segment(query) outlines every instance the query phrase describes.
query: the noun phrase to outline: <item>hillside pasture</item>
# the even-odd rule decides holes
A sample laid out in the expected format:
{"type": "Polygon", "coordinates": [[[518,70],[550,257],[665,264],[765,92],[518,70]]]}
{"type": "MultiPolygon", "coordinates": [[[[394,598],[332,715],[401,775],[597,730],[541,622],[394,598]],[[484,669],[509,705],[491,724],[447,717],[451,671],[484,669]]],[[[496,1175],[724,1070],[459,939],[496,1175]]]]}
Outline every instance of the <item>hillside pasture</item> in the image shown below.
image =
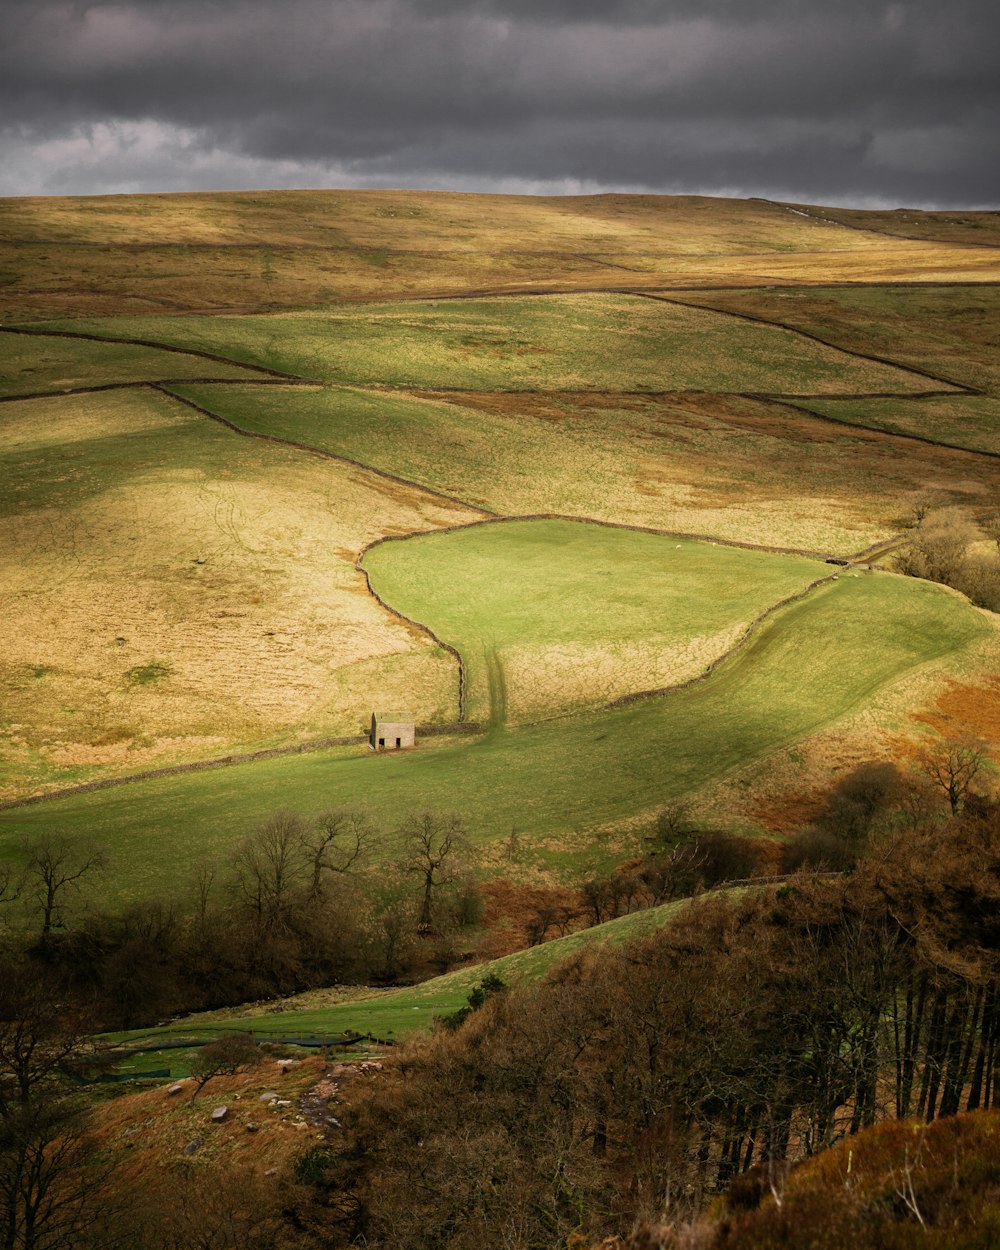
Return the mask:
{"type": "Polygon", "coordinates": [[[0,397],[42,393],[57,393],[71,389],[112,384],[176,379],[253,377],[253,371],[219,362],[211,362],[195,356],[118,343],[103,343],[50,336],[45,337],[0,333],[0,397]]]}
{"type": "Polygon", "coordinates": [[[236,362],[273,368],[303,378],[331,382],[445,389],[630,391],[701,390],[790,394],[923,391],[926,381],[902,369],[856,357],[812,341],[793,332],[658,300],[615,293],[355,306],[345,310],[245,317],[124,318],[48,323],[51,328],[135,338],[218,353],[236,362]]]}
{"type": "Polygon", "coordinates": [[[634,848],[625,826],[849,715],[867,708],[874,729],[883,690],[933,664],[943,677],[975,645],[996,632],[992,620],[952,591],[890,574],[847,574],[773,615],[745,647],[705,680],[680,691],[618,708],[516,729],[498,730],[482,738],[426,743],[413,752],[375,756],[360,747],[284,757],[54,799],[39,805],[0,811],[0,856],[16,859],[21,837],[50,828],[92,840],[105,849],[116,867],[102,888],[117,902],[162,896],[165,872],[181,895],[189,888],[175,865],[224,864],[234,844],[274,811],[292,806],[306,815],[335,806],[368,807],[386,833],[377,854],[389,860],[397,853],[393,832],[408,813],[428,809],[460,811],[486,863],[517,825],[531,865],[569,880],[614,864],[634,848]]]}
{"type": "Polygon", "coordinates": [[[168,243],[191,246],[290,245],[318,247],[382,247],[453,252],[545,249],[620,254],[657,246],[681,254],[767,254],[777,251],[880,250],[893,245],[876,229],[857,231],[762,200],[738,200],[719,197],[634,195],[554,196],[482,195],[456,192],[369,190],[358,189],[218,192],[0,199],[0,233],[13,243],[143,246],[168,243]]]}
{"type": "Polygon", "coordinates": [[[831,571],[822,561],[755,552],[570,521],[530,520],[477,525],[450,533],[380,543],[364,554],[363,565],[379,595],[407,616],[422,622],[461,653],[465,665],[467,718],[495,722],[543,719],[609,702],[623,695],[680,684],[699,674],[741,638],[756,615],[831,571]]]}
{"type": "Polygon", "coordinates": [[[895,240],[873,231],[850,229],[767,202],[655,196],[529,197],[381,191],[287,191],[0,200],[0,315],[7,318],[203,312],[248,312],[322,306],[345,301],[491,292],[598,290],[675,283],[698,286],[738,279],[747,286],[773,281],[775,267],[788,266],[798,254],[809,259],[786,280],[860,280],[927,275],[990,273],[988,252],[895,240]]]}
{"type": "Polygon", "coordinates": [[[452,718],[458,713],[455,660],[374,602],[353,562],[362,548],[378,536],[472,519],[475,515],[356,469],[239,437],[163,395],[143,388],[0,405],[0,636],[0,792],[8,797],[36,785],[81,780],[100,772],[131,771],[160,763],[322,734],[357,734],[374,705],[406,703],[421,719],[452,718]]]}
{"type": "MultiPolygon", "coordinates": [[[[1000,394],[1000,285],[956,286],[944,284],[937,286],[888,286],[842,289],[823,287],[766,291],[723,292],[683,295],[685,300],[793,326],[819,336],[844,348],[872,353],[992,394],[1000,394]]],[[[1000,252],[983,249],[984,256],[1000,258],[1000,252]]],[[[924,389],[939,389],[928,382],[924,389]]]]}
{"type": "Polygon", "coordinates": [[[863,231],[866,238],[875,233],[889,239],[911,238],[981,247],[1000,247],[1000,212],[987,210],[961,210],[934,211],[910,208],[887,210],[873,210],[807,205],[788,205],[789,210],[797,210],[797,214],[832,225],[841,223],[855,230],[863,231]]]}
{"type": "MultiPolygon", "coordinates": [[[[352,458],[503,515],[551,512],[736,541],[849,555],[896,533],[930,480],[951,500],[983,506],[1000,495],[1000,464],[913,444],[905,446],[864,429],[842,429],[782,405],[730,395],[602,395],[416,392],[403,394],[360,388],[225,385],[182,385],[173,389],[245,430],[286,439],[352,458]]],[[[959,395],[934,401],[806,401],[814,411],[860,413],[859,425],[889,424],[865,417],[882,407],[893,412],[940,410],[942,422],[956,421],[985,400],[959,395]]]]}
{"type": "MultiPolygon", "coordinates": [[[[920,399],[853,399],[847,400],[811,399],[805,402],[810,410],[856,425],[911,435],[948,445],[1000,456],[1000,396],[931,397],[920,399]]],[[[997,493],[994,487],[989,502],[996,502],[997,493]]],[[[977,471],[965,458],[972,472],[977,471]]]]}

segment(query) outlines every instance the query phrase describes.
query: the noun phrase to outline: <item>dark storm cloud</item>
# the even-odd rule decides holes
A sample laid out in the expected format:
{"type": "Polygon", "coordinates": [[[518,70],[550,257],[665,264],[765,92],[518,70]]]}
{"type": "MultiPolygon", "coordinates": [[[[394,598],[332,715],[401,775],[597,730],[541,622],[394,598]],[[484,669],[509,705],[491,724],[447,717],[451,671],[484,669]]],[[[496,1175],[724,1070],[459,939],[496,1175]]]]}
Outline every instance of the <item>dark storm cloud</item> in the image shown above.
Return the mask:
{"type": "Polygon", "coordinates": [[[4,190],[96,191],[129,187],[358,184],[560,189],[617,187],[758,194],[819,200],[991,204],[1000,201],[1000,72],[1000,11],[993,0],[815,3],[811,0],[551,0],[283,0],[131,0],[96,4],[57,0],[3,0],[0,75],[4,190]]]}

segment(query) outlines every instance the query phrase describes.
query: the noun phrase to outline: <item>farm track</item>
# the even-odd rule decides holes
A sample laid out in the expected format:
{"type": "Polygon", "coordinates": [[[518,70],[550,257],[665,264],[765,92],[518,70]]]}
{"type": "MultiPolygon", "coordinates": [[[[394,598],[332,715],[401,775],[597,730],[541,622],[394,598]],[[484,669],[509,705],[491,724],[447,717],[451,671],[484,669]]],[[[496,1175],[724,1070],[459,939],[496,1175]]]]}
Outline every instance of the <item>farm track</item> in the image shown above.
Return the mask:
{"type": "MultiPolygon", "coordinates": [[[[322,387],[329,383],[198,349],[176,347],[151,340],[104,336],[83,332],[0,326],[0,333],[70,339],[148,348],[245,369],[264,377],[137,380],[0,397],[0,403],[146,387],[188,407],[237,434],[333,460],[481,514],[481,519],[458,525],[377,539],[360,550],[355,563],[374,599],[391,614],[424,632],[435,644],[454,656],[458,669],[458,722],[450,727],[457,732],[484,732],[482,727],[465,724],[466,676],[462,655],[427,626],[406,616],[381,599],[361,562],[370,548],[389,541],[404,541],[429,533],[445,533],[480,525],[530,520],[563,520],[710,543],[728,547],[842,562],[831,553],[721,539],[711,535],[667,530],[556,513],[504,515],[347,456],[276,436],[247,430],[169,389],[181,385],[258,385],[322,387]]],[[[722,394],[775,403],[813,419],[865,431],[879,438],[910,441],[976,456],[1000,459],[1000,452],[963,447],[918,435],[884,430],[817,413],[793,401],[807,399],[892,398],[910,400],[948,396],[981,396],[985,392],[946,377],[881,356],[847,348],[798,327],[748,314],[684,301],[667,292],[748,289],[747,285],[667,287],[658,290],[604,287],[587,290],[576,288],[564,293],[619,293],[719,314],[783,330],[859,359],[900,369],[948,388],[921,392],[867,392],[833,395],[693,390],[614,392],[631,397],[722,394]]],[[[362,743],[364,735],[298,744],[154,769],[0,802],[1,811],[142,781],[362,743]]],[[[766,622],[783,608],[838,580],[843,567],[772,605],[754,619],[734,645],[713,660],[703,672],[677,685],[628,694],[593,710],[599,712],[674,693],[705,681],[722,665],[747,647],[766,622]]],[[[401,297],[407,301],[545,296],[563,293],[547,289],[401,297]]],[[[869,288],[1000,285],[976,282],[947,283],[931,282],[828,282],[821,285],[869,288]]],[[[899,536],[866,548],[843,561],[847,569],[892,551],[904,540],[899,536]]],[[[426,388],[342,383],[348,389],[415,392],[426,388]]],[[[436,393],[477,394],[473,388],[433,388],[436,393]]],[[[587,389],[559,393],[592,395],[613,393],[587,389]]],[[[534,395],[547,392],[533,389],[504,393],[534,395]]],[[[787,285],[800,290],[805,284],[773,284],[772,290],[787,285]]],[[[520,253],[508,254],[571,255],[563,252],[520,253]]],[[[450,726],[434,726],[433,733],[447,732],[450,726]]],[[[261,245],[229,245],[250,250],[261,245]]],[[[391,302],[386,296],[365,302],[391,302]]]]}

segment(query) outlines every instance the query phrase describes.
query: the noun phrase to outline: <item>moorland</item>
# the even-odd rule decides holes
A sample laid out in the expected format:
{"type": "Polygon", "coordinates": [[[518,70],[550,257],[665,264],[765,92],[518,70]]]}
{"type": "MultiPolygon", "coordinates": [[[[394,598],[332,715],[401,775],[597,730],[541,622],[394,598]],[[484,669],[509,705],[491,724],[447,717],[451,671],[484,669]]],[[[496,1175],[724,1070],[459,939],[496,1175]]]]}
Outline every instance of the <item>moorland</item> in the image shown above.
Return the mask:
{"type": "MultiPolygon", "coordinates": [[[[981,795],[964,817],[941,780],[941,760],[975,761],[976,789],[988,795],[1000,745],[1000,214],[832,209],[767,201],[615,195],[550,199],[412,192],[282,192],[0,200],[0,916],[31,956],[90,998],[92,1024],[144,1049],[131,1071],[197,1068],[199,1049],[213,1033],[352,1039],[371,1032],[384,1047],[459,1011],[477,986],[525,985],[521,1008],[491,1006],[500,1046],[554,1047],[539,1019],[565,1010],[566,1029],[580,1029],[584,1001],[607,1020],[623,1018],[621,943],[649,937],[680,914],[678,899],[711,885],[813,868],[853,870],[875,828],[929,837],[952,819],[967,849],[997,815],[981,795]],[[373,710],[404,709],[418,725],[413,751],[372,753],[365,736],[373,710]],[[210,1008],[208,1016],[154,1028],[173,1012],[210,1008]],[[257,1000],[308,990],[278,1010],[257,1000]]],[[[1000,1036],[994,980],[968,972],[976,935],[940,939],[960,949],[946,969],[906,925],[914,862],[842,884],[800,886],[804,902],[734,904],[754,942],[797,969],[806,956],[777,929],[833,932],[870,952],[894,928],[883,995],[842,1010],[848,1075],[823,1070],[838,1100],[806,1104],[729,1088],[725,1113],[698,1094],[690,1128],[711,1156],[713,1184],[774,1157],[796,1131],[819,1149],[875,1120],[888,1080],[855,1031],[862,1014],[874,1033],[903,1000],[925,1047],[907,1086],[897,1049],[896,1109],[972,1106],[976,1045],[985,1064],[1000,1036]]],[[[413,1097],[395,1091],[366,1130],[419,1121],[446,1069],[459,1086],[460,1042],[437,1036],[413,1097]]],[[[731,967],[712,962],[732,937],[733,910],[683,914],[699,973],[738,997],[731,967]]],[[[555,1182],[531,1201],[551,1219],[551,1244],[627,1224],[653,1208],[626,1203],[625,1224],[586,1213],[555,1182]]],[[[374,1245],[484,1245],[482,1225],[388,1232],[387,1199],[366,1197],[374,1245]]],[[[642,948],[680,999],[686,979],[676,949],[642,948]]],[[[588,1085],[588,1157],[603,1159],[601,1097],[588,1085]]],[[[462,1123],[453,1124],[428,1186],[443,1186],[462,1123]]],[[[408,1184],[385,1153],[378,1164],[385,1195],[408,1184]]],[[[790,1011],[784,988],[752,979],[762,1000],[790,1011]]],[[[785,1071],[815,1055],[816,1041],[785,1058],[785,1071]]],[[[567,1158],[585,1172],[578,1130],[567,1158]]]]}

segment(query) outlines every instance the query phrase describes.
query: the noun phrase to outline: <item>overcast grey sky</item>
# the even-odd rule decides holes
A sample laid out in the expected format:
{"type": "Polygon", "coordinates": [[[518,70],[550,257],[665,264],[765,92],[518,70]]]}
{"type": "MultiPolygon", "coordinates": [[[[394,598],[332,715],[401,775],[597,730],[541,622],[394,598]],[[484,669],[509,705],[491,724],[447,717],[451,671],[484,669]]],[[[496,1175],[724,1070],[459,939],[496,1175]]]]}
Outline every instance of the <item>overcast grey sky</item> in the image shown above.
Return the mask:
{"type": "Polygon", "coordinates": [[[380,186],[555,193],[619,190],[746,195],[846,204],[1000,207],[1000,0],[550,0],[117,0],[0,0],[0,195],[244,188],[380,186]]]}

